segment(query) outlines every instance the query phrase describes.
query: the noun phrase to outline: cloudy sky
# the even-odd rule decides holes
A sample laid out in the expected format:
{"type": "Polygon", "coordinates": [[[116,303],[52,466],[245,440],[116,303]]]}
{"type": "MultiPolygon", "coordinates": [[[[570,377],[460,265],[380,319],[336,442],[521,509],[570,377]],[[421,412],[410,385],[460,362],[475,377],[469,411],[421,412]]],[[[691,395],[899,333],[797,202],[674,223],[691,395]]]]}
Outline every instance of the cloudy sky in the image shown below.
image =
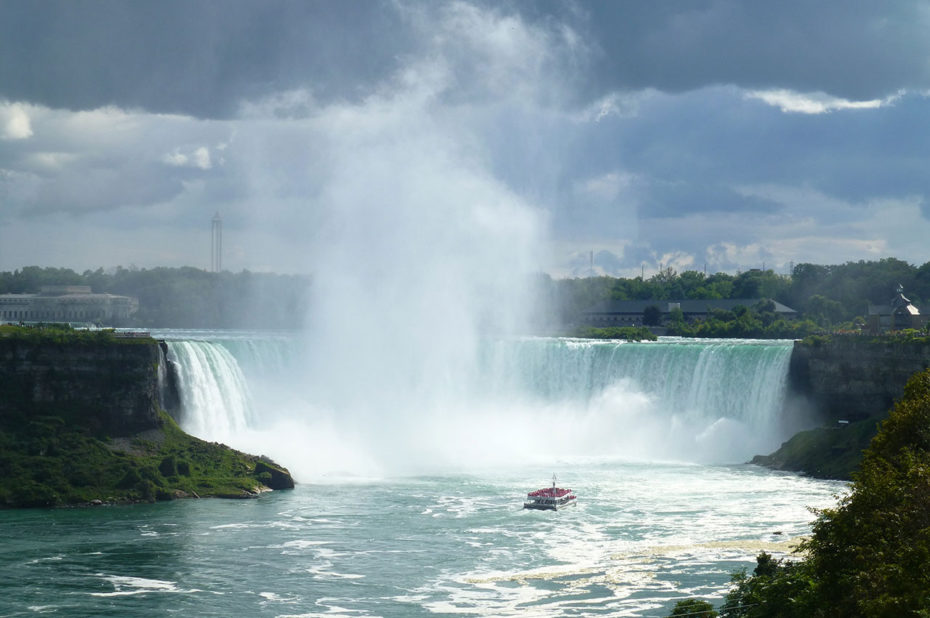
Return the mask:
{"type": "Polygon", "coordinates": [[[365,238],[423,267],[409,240],[457,224],[453,210],[430,206],[448,201],[469,210],[470,234],[441,238],[442,243],[483,243],[482,229],[500,230],[492,242],[504,245],[510,232],[533,246],[538,268],[556,275],[587,274],[592,251],[597,271],[630,276],[661,267],[734,271],[765,266],[782,273],[797,262],[834,263],[894,256],[921,265],[930,258],[930,4],[919,0],[885,3],[851,0],[752,2],[733,0],[475,2],[170,0],[161,2],[6,0],[0,4],[0,271],[32,265],[90,268],[210,265],[210,219],[219,211],[224,221],[224,267],[234,271],[315,272],[337,259],[363,259],[366,243],[338,243],[338,235],[362,225],[365,238]]]}

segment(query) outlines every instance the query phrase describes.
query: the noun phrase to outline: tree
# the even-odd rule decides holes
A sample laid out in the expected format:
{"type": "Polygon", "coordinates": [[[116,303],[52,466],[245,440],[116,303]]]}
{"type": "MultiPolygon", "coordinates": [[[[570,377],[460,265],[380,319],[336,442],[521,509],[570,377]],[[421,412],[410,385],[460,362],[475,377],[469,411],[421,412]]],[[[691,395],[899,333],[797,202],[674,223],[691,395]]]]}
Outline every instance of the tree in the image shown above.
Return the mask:
{"type": "Polygon", "coordinates": [[[810,554],[810,563],[817,575],[821,603],[833,605],[838,615],[902,616],[930,614],[930,461],[930,370],[925,370],[910,378],[904,392],[866,451],[850,494],[841,500],[837,508],[822,510],[814,526],[812,538],[803,546],[810,554]]]}
{"type": "Polygon", "coordinates": [[[821,295],[814,295],[809,300],[806,314],[821,326],[828,327],[842,320],[844,312],[843,307],[839,302],[832,300],[821,295]]]}
{"type": "Polygon", "coordinates": [[[864,453],[864,457],[849,494],[840,500],[837,507],[820,511],[811,536],[799,549],[809,557],[799,561],[774,560],[764,552],[757,559],[757,566],[751,578],[740,572],[734,576],[734,588],[727,596],[720,615],[727,618],[739,617],[802,616],[807,617],[930,616],[930,369],[913,375],[899,400],[864,453]]]}
{"type": "Polygon", "coordinates": [[[643,312],[643,324],[647,326],[656,326],[660,325],[662,313],[660,308],[655,305],[648,305],[643,312]]]}
{"type": "Polygon", "coordinates": [[[677,602],[671,614],[669,614],[669,618],[678,617],[703,618],[716,618],[718,614],[709,602],[697,599],[688,599],[677,602]]]}

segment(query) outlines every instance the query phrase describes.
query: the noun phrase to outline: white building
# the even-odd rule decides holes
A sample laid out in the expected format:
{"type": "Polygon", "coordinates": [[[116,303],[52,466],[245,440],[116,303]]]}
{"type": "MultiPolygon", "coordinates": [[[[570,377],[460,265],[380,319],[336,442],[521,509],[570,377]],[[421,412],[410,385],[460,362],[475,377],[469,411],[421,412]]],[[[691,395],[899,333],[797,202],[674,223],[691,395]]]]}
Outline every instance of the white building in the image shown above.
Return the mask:
{"type": "Polygon", "coordinates": [[[125,325],[138,307],[138,300],[129,297],[109,294],[92,294],[90,286],[43,286],[38,294],[0,294],[0,322],[86,322],[108,325],[125,325]]]}

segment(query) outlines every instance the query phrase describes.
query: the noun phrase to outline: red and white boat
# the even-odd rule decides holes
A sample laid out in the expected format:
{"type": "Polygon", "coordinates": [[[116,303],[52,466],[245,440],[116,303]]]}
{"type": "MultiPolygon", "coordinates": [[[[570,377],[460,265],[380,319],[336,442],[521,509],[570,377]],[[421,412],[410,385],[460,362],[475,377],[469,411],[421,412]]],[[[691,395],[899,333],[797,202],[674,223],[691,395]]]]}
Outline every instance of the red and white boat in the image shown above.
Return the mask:
{"type": "Polygon", "coordinates": [[[542,488],[528,493],[527,498],[524,504],[524,509],[549,510],[558,510],[576,504],[576,496],[571,489],[557,487],[557,477],[553,474],[553,481],[551,487],[542,488]]]}

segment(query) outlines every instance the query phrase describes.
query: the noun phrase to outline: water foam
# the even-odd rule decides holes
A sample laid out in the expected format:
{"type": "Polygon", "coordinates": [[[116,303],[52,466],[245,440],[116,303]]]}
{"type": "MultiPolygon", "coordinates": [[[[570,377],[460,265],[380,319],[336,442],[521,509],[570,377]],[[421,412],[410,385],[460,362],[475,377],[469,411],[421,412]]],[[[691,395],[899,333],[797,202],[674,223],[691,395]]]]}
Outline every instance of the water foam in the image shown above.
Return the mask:
{"type": "Polygon", "coordinates": [[[169,341],[170,356],[180,365],[184,427],[196,435],[269,455],[287,463],[299,478],[375,476],[526,463],[543,463],[582,457],[619,457],[631,460],[680,460],[702,462],[738,462],[776,447],[793,429],[783,421],[790,342],[665,340],[659,343],[630,343],[542,338],[489,339],[482,341],[473,359],[444,384],[393,386],[378,406],[380,391],[365,388],[384,381],[356,374],[358,394],[339,405],[312,375],[302,379],[286,368],[302,367],[301,349],[285,339],[250,343],[240,339],[233,345],[218,336],[216,341],[169,341]]]}

